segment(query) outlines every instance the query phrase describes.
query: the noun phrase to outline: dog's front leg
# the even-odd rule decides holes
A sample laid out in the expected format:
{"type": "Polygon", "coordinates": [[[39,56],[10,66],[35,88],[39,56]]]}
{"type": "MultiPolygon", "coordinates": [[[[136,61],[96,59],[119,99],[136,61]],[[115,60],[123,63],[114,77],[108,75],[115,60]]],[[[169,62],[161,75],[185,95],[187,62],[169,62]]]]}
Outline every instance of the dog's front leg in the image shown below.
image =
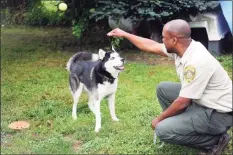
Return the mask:
{"type": "Polygon", "coordinates": [[[108,102],[110,113],[111,116],[114,121],[118,121],[120,120],[116,117],[115,110],[115,93],[114,93],[108,96],[108,102]]]}
{"type": "Polygon", "coordinates": [[[95,115],[96,119],[95,132],[98,133],[101,127],[101,120],[100,105],[100,100],[94,100],[95,115]]]}
{"type": "Polygon", "coordinates": [[[94,108],[95,95],[92,94],[94,93],[88,92],[88,105],[90,109],[93,113],[95,116],[95,106],[94,108]]]}

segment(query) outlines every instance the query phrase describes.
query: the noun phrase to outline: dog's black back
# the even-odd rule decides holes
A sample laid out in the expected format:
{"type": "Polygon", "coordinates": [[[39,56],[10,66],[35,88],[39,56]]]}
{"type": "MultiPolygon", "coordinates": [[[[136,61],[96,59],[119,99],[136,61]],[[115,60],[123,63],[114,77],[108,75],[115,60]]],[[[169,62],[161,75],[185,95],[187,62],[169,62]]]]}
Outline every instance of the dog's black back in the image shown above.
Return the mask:
{"type": "Polygon", "coordinates": [[[108,81],[109,83],[113,83],[115,79],[115,78],[112,77],[110,73],[106,71],[104,65],[102,64],[106,62],[108,58],[108,54],[106,54],[106,57],[102,60],[98,60],[94,61],[92,60],[93,56],[93,54],[92,53],[84,52],[80,52],[76,54],[69,60],[71,61],[70,66],[68,69],[70,72],[70,76],[69,81],[71,90],[74,92],[76,91],[78,87],[80,82],[81,82],[85,85],[87,89],[91,91],[94,89],[96,89],[98,84],[102,84],[105,82],[103,81],[108,81]]]}

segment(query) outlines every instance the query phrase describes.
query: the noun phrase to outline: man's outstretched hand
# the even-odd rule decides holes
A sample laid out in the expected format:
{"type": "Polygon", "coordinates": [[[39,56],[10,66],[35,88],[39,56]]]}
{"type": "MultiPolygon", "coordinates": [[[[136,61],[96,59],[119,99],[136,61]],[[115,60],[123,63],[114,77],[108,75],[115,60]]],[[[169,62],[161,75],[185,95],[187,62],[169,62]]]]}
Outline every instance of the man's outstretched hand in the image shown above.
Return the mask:
{"type": "Polygon", "coordinates": [[[117,28],[113,30],[108,33],[107,35],[110,36],[120,37],[124,37],[127,32],[124,31],[118,28],[117,28]]]}

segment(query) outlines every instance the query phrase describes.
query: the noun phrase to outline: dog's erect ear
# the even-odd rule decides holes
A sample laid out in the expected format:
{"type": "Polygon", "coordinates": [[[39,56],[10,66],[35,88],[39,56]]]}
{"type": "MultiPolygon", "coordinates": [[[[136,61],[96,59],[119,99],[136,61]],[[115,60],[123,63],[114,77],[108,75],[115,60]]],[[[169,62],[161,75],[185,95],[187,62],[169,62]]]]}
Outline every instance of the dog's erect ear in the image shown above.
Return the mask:
{"type": "Polygon", "coordinates": [[[116,52],[116,49],[115,51],[113,44],[112,46],[112,51],[116,52]]]}
{"type": "Polygon", "coordinates": [[[100,49],[99,50],[99,58],[102,60],[104,57],[106,52],[104,50],[100,49]]]}

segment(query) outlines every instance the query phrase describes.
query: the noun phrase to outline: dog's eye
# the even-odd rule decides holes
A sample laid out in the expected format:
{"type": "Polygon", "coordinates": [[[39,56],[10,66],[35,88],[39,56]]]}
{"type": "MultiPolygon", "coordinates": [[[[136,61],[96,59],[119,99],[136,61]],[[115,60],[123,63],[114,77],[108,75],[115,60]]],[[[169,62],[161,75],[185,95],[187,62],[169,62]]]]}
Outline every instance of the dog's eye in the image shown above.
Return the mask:
{"type": "Polygon", "coordinates": [[[110,60],[112,60],[116,57],[111,57],[110,60]]]}

